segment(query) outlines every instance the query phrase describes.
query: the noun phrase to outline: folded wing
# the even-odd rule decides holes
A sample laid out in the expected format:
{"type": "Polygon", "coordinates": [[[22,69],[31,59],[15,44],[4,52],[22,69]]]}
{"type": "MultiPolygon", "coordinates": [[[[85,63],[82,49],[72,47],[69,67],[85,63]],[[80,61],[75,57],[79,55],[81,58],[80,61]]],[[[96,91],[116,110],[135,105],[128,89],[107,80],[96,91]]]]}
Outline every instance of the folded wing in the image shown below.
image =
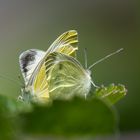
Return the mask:
{"type": "Polygon", "coordinates": [[[48,86],[49,96],[52,98],[64,98],[68,99],[76,95],[84,97],[87,95],[90,89],[91,83],[90,75],[86,72],[78,61],[72,57],[66,55],[61,53],[53,52],[55,53],[51,53],[45,61],[46,73],[47,76],[46,77],[48,82],[48,86]]]}
{"type": "Polygon", "coordinates": [[[47,54],[54,52],[60,52],[65,54],[72,55],[78,48],[78,36],[77,31],[73,30],[69,30],[71,31],[68,31],[59,36],[52,44],[49,48],[46,53],[47,54]]]}
{"type": "Polygon", "coordinates": [[[38,64],[45,55],[45,52],[40,50],[35,49],[31,49],[29,50],[28,50],[22,53],[19,57],[20,68],[25,82],[25,85],[27,85],[29,80],[30,79],[33,72],[37,66],[38,64]]]}
{"type": "Polygon", "coordinates": [[[44,56],[39,62],[35,68],[28,82],[28,86],[33,95],[37,96],[39,98],[43,98],[41,97],[48,99],[49,97],[49,93],[47,77],[50,75],[46,75],[45,61],[49,55],[50,53],[54,52],[58,52],[62,53],[66,55],[75,57],[76,55],[76,50],[78,49],[77,45],[78,41],[77,32],[75,30],[71,30],[69,31],[64,33],[54,41],[54,42],[47,51],[44,56]]]}

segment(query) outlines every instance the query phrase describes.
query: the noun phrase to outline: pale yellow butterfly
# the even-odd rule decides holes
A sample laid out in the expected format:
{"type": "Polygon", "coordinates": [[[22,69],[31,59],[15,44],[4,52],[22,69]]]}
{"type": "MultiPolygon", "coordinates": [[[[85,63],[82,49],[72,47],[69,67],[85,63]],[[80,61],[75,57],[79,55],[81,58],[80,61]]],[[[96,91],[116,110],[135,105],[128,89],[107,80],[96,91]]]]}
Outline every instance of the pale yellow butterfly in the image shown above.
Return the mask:
{"type": "Polygon", "coordinates": [[[115,54],[120,52],[123,49],[120,49],[110,54],[91,65],[90,67],[86,69],[80,64],[78,60],[73,57],[60,53],[56,52],[50,53],[48,57],[46,58],[45,62],[45,66],[48,84],[49,85],[48,88],[50,96],[50,98],[54,99],[56,98],[69,99],[76,95],[79,96],[84,97],[86,98],[91,88],[91,84],[92,85],[95,87],[97,87],[94,83],[91,77],[91,74],[90,69],[96,65],[98,63],[106,59],[115,54]]]}
{"type": "Polygon", "coordinates": [[[76,53],[75,53],[78,48],[77,44],[78,42],[77,32],[75,30],[71,30],[64,33],[56,39],[46,52],[41,50],[33,49],[28,50],[22,53],[19,58],[20,67],[25,83],[25,88],[23,94],[23,95],[26,99],[26,95],[30,95],[32,97],[36,100],[48,100],[49,96],[49,91],[47,77],[45,70],[46,70],[44,62],[49,55],[50,53],[57,52],[61,52],[61,53],[66,55],[75,57],[76,53]],[[27,93],[28,91],[29,93],[29,94],[27,93]]]}

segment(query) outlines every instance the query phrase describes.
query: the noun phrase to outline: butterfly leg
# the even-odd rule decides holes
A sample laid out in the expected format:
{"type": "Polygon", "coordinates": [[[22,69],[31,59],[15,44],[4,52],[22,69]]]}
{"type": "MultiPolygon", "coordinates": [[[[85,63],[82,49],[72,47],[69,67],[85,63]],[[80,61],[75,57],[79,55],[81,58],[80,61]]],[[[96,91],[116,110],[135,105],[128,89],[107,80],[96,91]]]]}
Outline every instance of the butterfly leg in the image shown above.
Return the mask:
{"type": "Polygon", "coordinates": [[[96,88],[99,88],[99,86],[98,86],[91,80],[92,85],[96,88]]]}

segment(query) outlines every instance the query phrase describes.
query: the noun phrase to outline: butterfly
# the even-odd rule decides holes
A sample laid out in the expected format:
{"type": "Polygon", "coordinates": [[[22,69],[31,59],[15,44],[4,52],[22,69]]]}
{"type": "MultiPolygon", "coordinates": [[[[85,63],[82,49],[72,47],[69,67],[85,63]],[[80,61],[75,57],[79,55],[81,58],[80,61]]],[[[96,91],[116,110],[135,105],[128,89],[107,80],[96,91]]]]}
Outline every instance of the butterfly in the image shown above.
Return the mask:
{"type": "Polygon", "coordinates": [[[84,97],[86,98],[89,93],[91,86],[92,85],[97,88],[99,87],[93,82],[93,81],[91,77],[91,68],[92,68],[97,64],[108,58],[113,55],[118,53],[124,49],[122,48],[108,55],[97,61],[87,68],[84,68],[77,59],[71,56],[69,56],[60,52],[56,52],[50,53],[48,57],[45,60],[46,77],[48,82],[49,87],[48,88],[50,96],[52,99],[59,98],[66,99],[70,99],[74,96],[76,95],[77,96],[84,97]]]}
{"type": "Polygon", "coordinates": [[[36,50],[34,49],[28,50],[22,53],[19,58],[20,66],[23,76],[25,83],[25,93],[26,93],[30,92],[31,93],[26,95],[31,95],[34,99],[44,101],[51,99],[61,98],[62,99],[70,99],[74,96],[87,97],[92,85],[95,87],[99,87],[94,84],[94,83],[91,77],[91,74],[90,69],[98,63],[117,53],[119,53],[122,49],[119,50],[110,54],[94,63],[88,68],[84,68],[76,58],[76,50],[78,49],[77,45],[78,41],[77,33],[74,29],[64,33],[59,37],[54,42],[46,52],[44,52],[40,50],[36,50]]]}
{"type": "Polygon", "coordinates": [[[78,60],[71,56],[58,52],[52,52],[54,53],[50,53],[48,57],[46,58],[45,62],[45,66],[48,84],[49,86],[48,88],[50,96],[53,99],[57,98],[66,99],[70,99],[74,96],[86,97],[89,92],[91,87],[91,83],[95,86],[96,86],[93,82],[91,78],[90,71],[87,70],[83,68],[83,67],[78,60]]]}
{"type": "Polygon", "coordinates": [[[23,95],[22,99],[26,100],[26,95],[30,95],[27,93],[30,93],[31,97],[35,99],[36,100],[48,100],[49,96],[49,86],[47,78],[49,75],[46,74],[46,70],[45,61],[48,56],[52,53],[55,52],[59,52],[68,56],[76,57],[76,52],[78,49],[78,36],[76,31],[75,30],[71,30],[64,33],[57,38],[48,49],[46,52],[41,50],[35,49],[31,49],[24,52],[19,56],[19,62],[22,75],[25,83],[25,88],[22,90],[23,92],[22,96],[23,95]]]}

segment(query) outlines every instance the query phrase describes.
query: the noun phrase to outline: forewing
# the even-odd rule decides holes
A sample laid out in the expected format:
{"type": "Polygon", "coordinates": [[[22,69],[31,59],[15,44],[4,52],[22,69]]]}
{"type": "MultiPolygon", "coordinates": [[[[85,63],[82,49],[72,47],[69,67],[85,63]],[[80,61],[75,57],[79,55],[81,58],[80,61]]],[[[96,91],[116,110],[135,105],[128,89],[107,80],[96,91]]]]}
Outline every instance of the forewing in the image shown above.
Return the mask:
{"type": "Polygon", "coordinates": [[[45,63],[46,71],[46,75],[48,75],[48,77],[46,77],[48,82],[48,86],[49,96],[52,98],[64,98],[68,99],[74,96],[75,95],[84,96],[89,93],[91,83],[90,81],[90,77],[86,72],[78,61],[72,57],[59,53],[55,52],[55,53],[50,54],[45,63]]]}
{"type": "Polygon", "coordinates": [[[26,86],[33,72],[43,57],[45,56],[45,52],[40,50],[35,49],[32,49],[28,50],[22,53],[19,57],[20,68],[24,79],[25,80],[25,84],[26,86]]]}
{"type": "Polygon", "coordinates": [[[44,64],[45,59],[47,58],[50,53],[55,52],[61,52],[61,53],[75,57],[76,55],[76,50],[79,48],[77,47],[78,39],[77,32],[75,30],[72,30],[68,31],[59,36],[49,48],[46,52],[44,57],[43,58],[36,67],[34,71],[33,72],[32,76],[30,78],[28,85],[29,86],[33,85],[33,84],[37,79],[37,75],[41,75],[39,74],[41,69],[45,70],[43,69],[45,68],[42,68],[44,64]]]}
{"type": "Polygon", "coordinates": [[[43,64],[39,72],[36,76],[36,78],[32,86],[32,91],[34,95],[34,97],[38,97],[35,99],[40,100],[42,101],[43,99],[44,101],[48,100],[49,96],[48,87],[48,82],[46,76],[45,69],[45,65],[43,64]]]}
{"type": "Polygon", "coordinates": [[[61,53],[75,57],[76,55],[76,50],[78,49],[77,45],[78,41],[77,32],[75,30],[71,30],[64,33],[55,40],[54,42],[47,51],[44,56],[39,63],[38,63],[33,72],[28,83],[27,87],[32,87],[31,90],[32,93],[36,96],[40,98],[41,96],[47,98],[49,97],[48,92],[48,81],[46,77],[48,77],[48,75],[46,73],[45,64],[44,62],[47,58],[50,53],[55,52],[61,52],[61,53]]]}
{"type": "Polygon", "coordinates": [[[55,52],[59,52],[69,55],[73,55],[74,57],[75,53],[75,52],[78,48],[78,35],[76,31],[75,30],[72,30],[68,31],[59,36],[52,44],[48,50],[47,50],[46,54],[48,55],[50,53],[55,52]]]}

